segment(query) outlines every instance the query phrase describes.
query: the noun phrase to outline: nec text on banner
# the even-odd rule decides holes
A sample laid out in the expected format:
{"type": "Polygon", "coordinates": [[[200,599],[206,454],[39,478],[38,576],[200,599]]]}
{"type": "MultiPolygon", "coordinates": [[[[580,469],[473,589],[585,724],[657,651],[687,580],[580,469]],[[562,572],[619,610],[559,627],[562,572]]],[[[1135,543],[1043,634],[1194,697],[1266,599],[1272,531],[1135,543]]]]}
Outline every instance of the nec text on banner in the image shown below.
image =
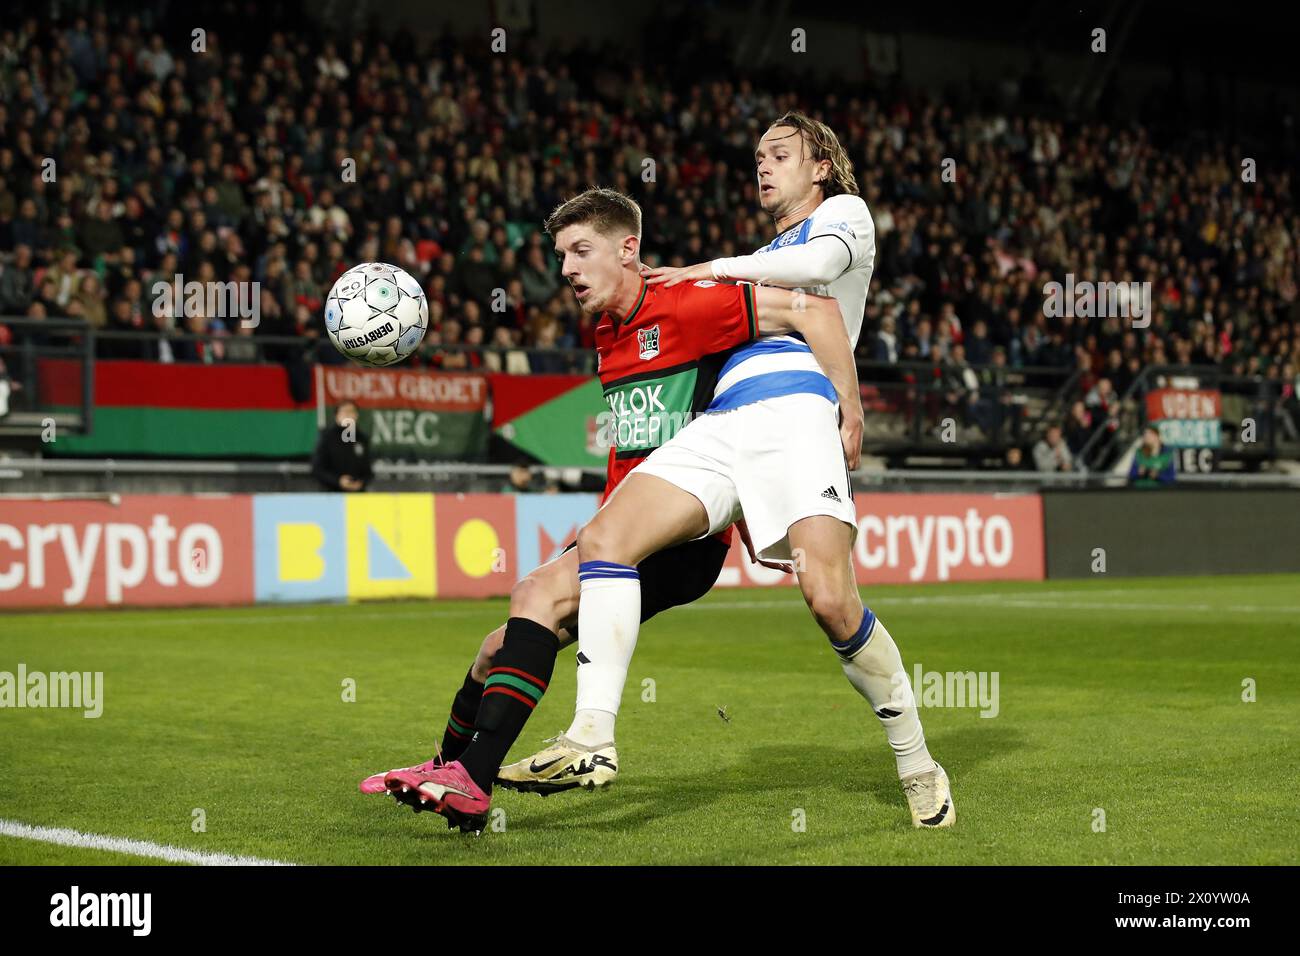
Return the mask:
{"type": "Polygon", "coordinates": [[[391,460],[477,459],[484,457],[489,429],[486,417],[488,394],[487,377],[479,375],[413,370],[365,369],[342,366],[319,366],[317,388],[321,425],[329,421],[338,405],[345,400],[358,403],[360,428],[369,434],[373,457],[391,460]]]}

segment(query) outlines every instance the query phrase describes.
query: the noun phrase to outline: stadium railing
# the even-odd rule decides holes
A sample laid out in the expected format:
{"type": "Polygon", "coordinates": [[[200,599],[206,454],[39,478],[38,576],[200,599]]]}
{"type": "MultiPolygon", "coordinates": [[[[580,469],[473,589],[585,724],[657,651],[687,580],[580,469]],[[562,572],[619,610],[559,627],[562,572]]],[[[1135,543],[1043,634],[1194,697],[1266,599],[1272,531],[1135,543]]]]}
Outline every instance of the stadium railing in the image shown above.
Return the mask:
{"type": "MultiPolygon", "coordinates": [[[[955,468],[995,466],[1013,446],[1026,452],[1051,423],[1061,423],[1070,402],[1079,398],[1079,370],[1047,367],[956,366],[940,361],[887,363],[860,360],[858,368],[866,420],[863,449],[897,469],[921,464],[955,468]]],[[[33,437],[51,420],[66,432],[87,433],[93,426],[94,357],[181,362],[346,365],[346,361],[324,338],[262,334],[192,333],[95,329],[79,319],[0,318],[9,336],[0,336],[0,352],[11,383],[6,415],[0,407],[0,437],[33,437]],[[78,394],[70,402],[66,387],[58,397],[43,395],[37,364],[41,358],[72,359],[81,367],[78,394]]],[[[1300,442],[1295,441],[1297,411],[1282,407],[1283,383],[1259,377],[1233,377],[1207,366],[1146,368],[1119,399],[1113,427],[1100,422],[1077,457],[1088,470],[1100,470],[1117,461],[1145,422],[1144,397],[1163,378],[1190,379],[1221,394],[1226,442],[1220,458],[1252,466],[1279,457],[1300,457],[1300,442]],[[1253,443],[1238,440],[1244,419],[1254,418],[1257,428],[1253,443]]],[[[476,372],[595,374],[595,353],[586,349],[438,345],[425,347],[415,360],[418,368],[476,372]]]]}
{"type": "Polygon", "coordinates": [[[858,362],[859,379],[866,419],[863,448],[899,464],[918,457],[961,459],[972,466],[1005,454],[1010,447],[1026,447],[1039,438],[1049,422],[1058,421],[1081,376],[1077,370],[1047,367],[964,366],[935,362],[858,362]],[[966,380],[967,372],[976,379],[974,387],[966,380]]]}
{"type": "MultiPolygon", "coordinates": [[[[319,492],[306,462],[74,459],[0,456],[0,497],[79,497],[109,494],[319,492]]],[[[867,492],[1032,492],[1046,490],[1090,490],[1126,487],[1128,478],[1099,472],[1043,473],[1027,470],[917,469],[884,469],[877,460],[852,472],[855,490],[867,492]]],[[[511,465],[450,462],[380,462],[374,463],[375,479],[370,491],[498,492],[507,490],[511,465]]],[[[1171,492],[1181,488],[1300,488],[1300,469],[1262,473],[1222,472],[1203,474],[1180,474],[1171,492]]],[[[532,470],[561,491],[600,491],[605,478],[602,468],[535,465],[532,470]]]]}
{"type": "Polygon", "coordinates": [[[93,328],[85,321],[74,319],[41,319],[21,317],[0,317],[0,399],[0,438],[34,439],[52,427],[63,433],[84,434],[93,427],[94,364],[95,336],[93,328]],[[43,359],[59,359],[72,363],[80,374],[76,389],[52,388],[41,378],[39,362],[43,359]]]}
{"type": "MultiPolygon", "coordinates": [[[[132,359],[159,360],[165,347],[171,361],[191,361],[234,364],[265,363],[282,364],[305,361],[329,365],[345,365],[348,361],[323,337],[288,336],[271,334],[233,335],[226,333],[191,333],[146,331],[102,330],[97,333],[97,357],[101,359],[132,359]]],[[[592,350],[554,347],[506,347],[437,344],[421,346],[407,367],[521,374],[595,374],[595,356],[592,350]],[[465,356],[464,362],[447,360],[447,356],[465,356]]]]}

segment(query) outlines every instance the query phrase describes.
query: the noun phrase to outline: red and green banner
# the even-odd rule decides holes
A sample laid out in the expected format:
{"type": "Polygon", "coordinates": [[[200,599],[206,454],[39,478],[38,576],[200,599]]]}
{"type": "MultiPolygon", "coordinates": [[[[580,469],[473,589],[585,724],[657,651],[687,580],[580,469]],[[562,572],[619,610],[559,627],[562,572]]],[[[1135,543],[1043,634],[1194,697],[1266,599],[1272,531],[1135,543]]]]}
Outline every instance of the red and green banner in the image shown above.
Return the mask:
{"type": "Polygon", "coordinates": [[[486,454],[488,433],[488,379],[483,375],[416,370],[364,369],[347,366],[317,366],[316,391],[320,426],[331,420],[338,405],[345,400],[358,404],[360,428],[369,435],[372,453],[377,459],[394,460],[482,459],[486,454]]]}
{"type": "Polygon", "coordinates": [[[608,448],[600,445],[600,416],[609,410],[598,378],[579,375],[540,375],[518,376],[497,374],[490,376],[493,399],[493,426],[495,433],[526,453],[549,465],[603,467],[607,462],[608,448]]]}
{"type": "Polygon", "coordinates": [[[1219,448],[1221,444],[1221,396],[1218,389],[1193,389],[1163,388],[1150,391],[1146,396],[1147,420],[1156,426],[1163,445],[1180,448],[1219,448]]]}
{"type": "MultiPolygon", "coordinates": [[[[52,454],[123,456],[128,455],[185,458],[257,457],[280,458],[310,456],[318,433],[314,401],[298,403],[291,398],[286,368],[278,365],[224,365],[176,364],[140,361],[99,361],[95,362],[93,429],[88,435],[59,435],[48,447],[52,454]]],[[[43,400],[54,406],[80,407],[81,367],[77,360],[43,359],[39,371],[43,400]]]]}
{"type": "MultiPolygon", "coordinates": [[[[339,401],[354,400],[361,410],[361,428],[369,434],[375,458],[389,460],[471,460],[485,458],[490,430],[546,465],[604,467],[607,457],[600,425],[609,412],[598,378],[580,375],[495,375],[328,366],[316,367],[309,400],[294,402],[284,366],[268,364],[228,365],[102,360],[94,364],[93,419],[88,435],[59,434],[49,446],[50,454],[179,458],[309,458],[320,427],[331,420],[339,401]]],[[[74,409],[81,407],[82,366],[76,359],[45,359],[38,366],[41,401],[46,407],[74,409]]]]}

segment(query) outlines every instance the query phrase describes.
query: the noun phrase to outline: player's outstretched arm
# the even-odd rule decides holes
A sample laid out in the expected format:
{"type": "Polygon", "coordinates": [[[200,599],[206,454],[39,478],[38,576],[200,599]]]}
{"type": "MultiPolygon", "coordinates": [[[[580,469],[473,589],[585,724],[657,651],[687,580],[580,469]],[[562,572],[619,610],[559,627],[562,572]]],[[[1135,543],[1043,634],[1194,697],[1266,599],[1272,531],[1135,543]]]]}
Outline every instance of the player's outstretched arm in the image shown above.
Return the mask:
{"type": "Polygon", "coordinates": [[[652,284],[662,283],[669,287],[684,281],[707,279],[734,279],[792,288],[812,287],[826,285],[844,273],[851,264],[849,251],[844,242],[835,236],[823,235],[804,243],[770,251],[732,258],[722,258],[686,267],[642,268],[642,274],[652,284]]]}
{"type": "Polygon", "coordinates": [[[860,459],[863,416],[854,356],[838,305],[835,299],[770,287],[759,286],[754,289],[758,331],[767,334],[797,332],[802,335],[837,392],[841,414],[841,438],[850,468],[856,468],[860,459]]]}

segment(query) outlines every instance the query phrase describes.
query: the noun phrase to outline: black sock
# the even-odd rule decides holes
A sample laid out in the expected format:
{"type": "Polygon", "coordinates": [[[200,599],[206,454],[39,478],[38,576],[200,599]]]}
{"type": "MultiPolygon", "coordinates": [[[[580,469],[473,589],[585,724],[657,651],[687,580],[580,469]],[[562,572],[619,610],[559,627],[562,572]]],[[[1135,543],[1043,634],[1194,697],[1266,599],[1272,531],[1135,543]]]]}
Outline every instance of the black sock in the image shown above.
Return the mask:
{"type": "Polygon", "coordinates": [[[502,647],[496,654],[485,684],[471,741],[459,758],[472,779],[485,791],[490,792],[500,765],[519,735],[550,681],[558,651],[558,638],[555,632],[527,618],[512,617],[508,620],[502,647]]]}
{"type": "Polygon", "coordinates": [[[441,755],[444,761],[450,762],[459,758],[471,739],[484,686],[473,679],[471,670],[466,676],[463,684],[454,697],[441,745],[441,755]]]}

